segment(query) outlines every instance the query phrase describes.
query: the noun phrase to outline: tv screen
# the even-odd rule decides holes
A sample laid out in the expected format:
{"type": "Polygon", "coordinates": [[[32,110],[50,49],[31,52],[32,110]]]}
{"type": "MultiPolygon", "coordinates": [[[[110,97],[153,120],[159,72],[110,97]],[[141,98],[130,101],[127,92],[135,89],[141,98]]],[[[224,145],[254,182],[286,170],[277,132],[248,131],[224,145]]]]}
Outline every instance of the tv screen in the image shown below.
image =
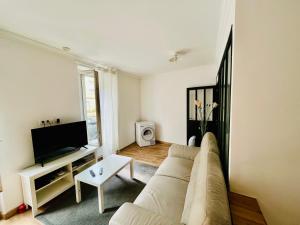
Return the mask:
{"type": "Polygon", "coordinates": [[[38,163],[42,163],[50,159],[66,153],[74,151],[81,147],[82,147],[88,144],[86,124],[86,121],[82,121],[78,122],[71,123],[58,125],[48,127],[33,129],[31,131],[34,152],[35,162],[38,163]]]}

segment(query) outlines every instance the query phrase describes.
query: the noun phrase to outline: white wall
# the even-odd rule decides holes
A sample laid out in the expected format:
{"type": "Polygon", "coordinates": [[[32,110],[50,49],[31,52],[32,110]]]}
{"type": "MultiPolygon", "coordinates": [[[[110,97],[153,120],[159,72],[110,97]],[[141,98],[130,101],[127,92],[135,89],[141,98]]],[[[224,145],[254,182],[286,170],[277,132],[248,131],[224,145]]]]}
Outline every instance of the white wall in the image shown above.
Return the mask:
{"type": "Polygon", "coordinates": [[[4,213],[18,206],[22,201],[22,192],[20,179],[17,173],[23,168],[34,164],[34,161],[30,130],[38,126],[38,121],[48,119],[57,118],[61,118],[63,122],[74,121],[80,119],[80,110],[79,83],[76,65],[72,59],[63,55],[42,48],[26,42],[7,37],[5,34],[0,33],[0,122],[0,143],[1,175],[3,191],[3,199],[4,203],[3,208],[4,213]]]}
{"type": "MultiPolygon", "coordinates": [[[[0,216],[3,210],[3,199],[2,195],[3,195],[2,191],[1,176],[1,165],[0,168],[0,216]]],[[[1,149],[1,138],[0,140],[0,151],[1,149]]],[[[2,162],[0,159],[0,164],[2,162]]],[[[1,157],[1,152],[0,155],[1,157]]]]}
{"type": "MultiPolygon", "coordinates": [[[[222,0],[222,5],[220,15],[221,13],[220,19],[218,35],[217,41],[216,56],[216,65],[219,67],[228,39],[232,25],[234,25],[235,15],[235,0],[222,0]]],[[[234,31],[234,26],[233,29],[234,31]]]]}
{"type": "Polygon", "coordinates": [[[140,120],[140,79],[136,77],[121,72],[118,77],[118,93],[119,107],[118,105],[119,111],[119,149],[121,149],[136,141],[135,140],[135,122],[140,120]]]}
{"type": "Polygon", "coordinates": [[[232,111],[230,181],[232,191],[255,197],[257,198],[269,225],[298,225],[300,220],[299,208],[300,204],[300,144],[299,140],[300,120],[300,93],[299,89],[300,79],[300,68],[299,64],[300,54],[300,16],[299,12],[300,6],[300,1],[280,1],[242,0],[236,2],[235,43],[235,57],[232,92],[232,111]]]}
{"type": "Polygon", "coordinates": [[[142,79],[141,84],[141,119],[153,121],[156,123],[156,138],[159,140],[173,143],[186,144],[186,88],[191,87],[210,85],[214,85],[216,81],[216,67],[213,65],[204,66],[196,67],[184,70],[155,75],[142,79]]]}
{"type": "Polygon", "coordinates": [[[2,198],[3,194],[1,191],[0,196],[0,215],[2,213],[3,209],[3,196],[2,198]]]}

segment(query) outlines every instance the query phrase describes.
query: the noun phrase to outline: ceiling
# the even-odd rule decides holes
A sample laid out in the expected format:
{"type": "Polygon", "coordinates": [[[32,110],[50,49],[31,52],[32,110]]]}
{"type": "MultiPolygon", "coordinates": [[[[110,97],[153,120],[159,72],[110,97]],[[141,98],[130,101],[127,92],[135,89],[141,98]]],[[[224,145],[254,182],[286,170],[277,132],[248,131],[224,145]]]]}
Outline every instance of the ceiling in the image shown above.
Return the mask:
{"type": "Polygon", "coordinates": [[[222,0],[91,0],[87,1],[81,0],[53,0],[49,1],[33,0],[0,0],[0,28],[4,29],[44,43],[51,46],[61,48],[65,46],[71,47],[71,53],[94,61],[102,65],[112,66],[136,75],[144,75],[161,73],[201,65],[214,63],[221,5],[222,0]],[[178,63],[172,63],[168,61],[173,51],[185,49],[186,54],[179,58],[178,63]]]}

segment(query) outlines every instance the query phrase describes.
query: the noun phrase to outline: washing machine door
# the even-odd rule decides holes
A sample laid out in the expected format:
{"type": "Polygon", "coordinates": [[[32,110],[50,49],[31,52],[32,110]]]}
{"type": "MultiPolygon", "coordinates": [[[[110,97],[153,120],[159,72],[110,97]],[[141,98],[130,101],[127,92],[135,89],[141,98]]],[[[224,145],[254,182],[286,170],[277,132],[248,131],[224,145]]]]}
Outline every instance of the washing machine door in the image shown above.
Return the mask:
{"type": "Polygon", "coordinates": [[[147,127],[143,129],[141,133],[141,135],[143,139],[143,140],[147,141],[151,141],[154,137],[154,130],[152,128],[148,127],[147,127]]]}

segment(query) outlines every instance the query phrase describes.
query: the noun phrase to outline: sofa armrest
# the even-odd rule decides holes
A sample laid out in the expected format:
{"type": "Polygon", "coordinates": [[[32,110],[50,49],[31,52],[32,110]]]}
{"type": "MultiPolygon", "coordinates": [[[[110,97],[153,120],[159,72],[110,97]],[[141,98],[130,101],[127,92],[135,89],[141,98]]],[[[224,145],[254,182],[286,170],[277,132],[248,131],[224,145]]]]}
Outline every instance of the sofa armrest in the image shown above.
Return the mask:
{"type": "Polygon", "coordinates": [[[124,203],[117,211],[109,221],[109,225],[181,225],[176,223],[175,223],[167,218],[160,215],[154,212],[150,211],[131,203],[124,203]]]}
{"type": "Polygon", "coordinates": [[[170,157],[184,158],[185,159],[194,160],[195,157],[200,150],[200,147],[191,147],[183,145],[174,144],[173,143],[169,149],[168,154],[169,158],[170,157]]]}

